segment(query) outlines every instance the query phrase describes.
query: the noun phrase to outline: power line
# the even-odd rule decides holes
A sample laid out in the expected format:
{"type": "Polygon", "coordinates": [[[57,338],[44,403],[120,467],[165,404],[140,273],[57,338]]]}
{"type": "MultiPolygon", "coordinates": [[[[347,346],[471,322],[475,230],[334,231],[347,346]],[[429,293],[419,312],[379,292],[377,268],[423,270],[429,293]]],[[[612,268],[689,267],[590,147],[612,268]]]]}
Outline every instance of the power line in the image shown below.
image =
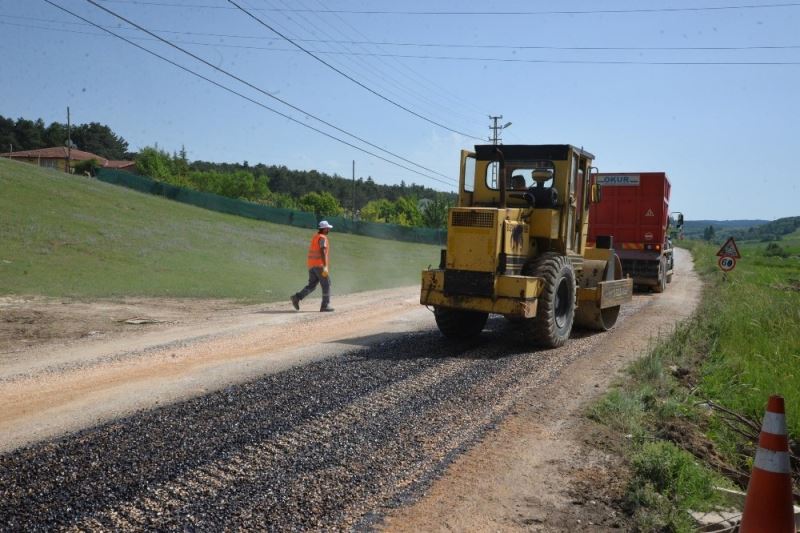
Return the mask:
{"type": "MultiPolygon", "coordinates": [[[[402,81],[395,78],[389,73],[383,75],[380,68],[370,63],[372,58],[352,53],[349,47],[345,45],[330,46],[331,52],[314,52],[326,54],[326,59],[337,67],[395,101],[414,109],[419,113],[443,123],[447,120],[441,115],[437,106],[424,96],[406,86],[402,81]]],[[[270,23],[292,39],[296,36],[291,33],[290,23],[297,33],[309,32],[313,36],[331,37],[326,28],[322,28],[303,13],[287,15],[282,21],[271,20],[270,23]]],[[[287,5],[283,0],[268,0],[268,5],[287,5]]]]}
{"type": "MultiPolygon", "coordinates": [[[[456,180],[451,177],[449,182],[425,174],[365,149],[301,121],[282,112],[268,106],[241,93],[192,70],[138,44],[75,13],[49,0],[43,0],[47,3],[112,35],[143,51],[156,57],[192,75],[210,83],[226,91],[242,98],[256,105],[274,113],[284,118],[350,147],[393,165],[432,180],[451,186],[456,180]]],[[[418,164],[419,168],[425,168],[418,164]]]]}
{"type": "MultiPolygon", "coordinates": [[[[436,83],[428,77],[422,75],[407,65],[408,64],[393,57],[391,64],[381,59],[381,63],[393,70],[391,65],[410,73],[405,77],[416,84],[426,85],[433,94],[441,94],[445,96],[441,100],[446,108],[451,112],[471,119],[472,115],[467,115],[464,107],[468,108],[483,118],[484,114],[475,104],[464,99],[436,83]],[[463,105],[452,105],[459,102],[463,105]]],[[[352,44],[365,51],[369,51],[368,47],[374,47],[380,51],[384,51],[382,44],[370,42],[366,35],[357,27],[338,14],[334,14],[334,18],[339,21],[356,35],[360,37],[362,41],[351,41],[347,44],[352,44]]],[[[345,37],[349,36],[343,30],[339,30],[339,34],[345,37]]],[[[324,7],[322,0],[313,0],[319,5],[324,7]]],[[[322,20],[321,14],[316,15],[322,20]]]]}
{"type": "MultiPolygon", "coordinates": [[[[800,65],[800,62],[782,61],[656,61],[634,60],[580,60],[546,59],[499,58],[485,57],[471,57],[400,54],[383,54],[369,53],[369,55],[411,59],[462,61],[523,63],[542,64],[578,64],[635,65],[688,66],[787,66],[800,65]]],[[[250,49],[277,52],[299,53],[296,49],[226,44],[222,43],[209,43],[189,41],[178,41],[179,44],[227,48],[250,49]]],[[[49,30],[83,35],[104,36],[103,34],[40,26],[11,23],[0,21],[2,25],[49,30]]],[[[343,52],[320,51],[313,51],[318,54],[335,55],[342,55],[343,52]]],[[[146,41],[156,41],[161,40],[139,37],[133,37],[130,39],[146,41]]],[[[368,55],[366,53],[351,52],[352,55],[368,55]]],[[[99,28],[106,30],[105,26],[95,25],[99,28]]],[[[787,48],[800,48],[800,46],[792,46],[787,48]]]]}
{"type": "MultiPolygon", "coordinates": [[[[439,88],[425,89],[426,78],[418,74],[404,63],[395,58],[372,54],[365,45],[353,43],[342,44],[342,48],[351,53],[351,57],[357,58],[368,68],[368,72],[377,72],[380,80],[390,81],[390,85],[419,100],[422,104],[423,109],[427,103],[428,115],[439,120],[445,120],[450,123],[455,123],[456,115],[467,120],[461,124],[469,124],[474,123],[477,117],[467,116],[462,109],[457,109],[451,106],[453,98],[437,99],[439,88]],[[382,69],[371,60],[374,59],[386,68],[382,69]],[[356,50],[366,52],[360,54],[356,50]],[[402,70],[410,72],[411,76],[402,70]],[[398,64],[401,68],[394,66],[398,64]]],[[[334,21],[327,22],[319,13],[314,13],[311,17],[320,20],[323,26],[331,29],[341,35],[345,35],[344,30],[334,21]]],[[[341,16],[335,13],[334,18],[354,31],[359,32],[341,16]]],[[[295,0],[295,5],[303,7],[302,0],[295,0]]],[[[331,34],[322,30],[325,36],[332,38],[331,34]]],[[[285,5],[285,0],[277,0],[285,5]]],[[[303,15],[299,14],[305,20],[309,19],[303,15]]],[[[428,81],[429,87],[434,85],[428,81]]],[[[314,1],[321,4],[319,0],[314,1]]]]}
{"type": "Polygon", "coordinates": [[[290,39],[232,0],[227,1],[235,6],[241,11],[260,24],[289,42],[307,54],[336,72],[373,94],[387,102],[417,117],[441,128],[475,140],[482,140],[482,138],[456,130],[422,115],[383,95],[352,77],[324,60],[294,41],[290,39]]]}
{"type": "Polygon", "coordinates": [[[314,119],[323,124],[362,142],[385,153],[430,172],[451,179],[445,175],[416,163],[370,142],[337,126],[266,91],[239,77],[176,45],[170,41],[161,37],[132,21],[98,4],[93,0],[85,0],[89,3],[147,34],[197,60],[219,72],[287,106],[314,119]]]}
{"type": "MultiPolygon", "coordinates": [[[[348,44],[361,45],[436,48],[491,49],[516,50],[550,50],[573,51],[723,51],[800,49],[800,45],[757,45],[735,46],[575,46],[488,44],[456,43],[438,43],[354,40],[337,40],[294,38],[298,42],[348,44]]],[[[275,37],[247,35],[153,29],[154,32],[182,35],[260,40],[278,42],[284,40],[275,37]]],[[[0,14],[0,18],[8,18],[53,23],[84,26],[93,26],[85,23],[0,14]]],[[[220,43],[206,43],[181,41],[186,44],[213,45],[234,48],[287,51],[282,49],[220,43]]],[[[56,29],[42,26],[28,26],[20,24],[3,23],[9,25],[52,30],[56,29]]],[[[115,28],[113,29],[134,30],[134,28],[115,28]]],[[[94,33],[83,33],[90,35],[99,35],[94,33]]],[[[314,53],[327,53],[321,50],[314,53]]],[[[60,31],[70,31],[65,29],[58,29],[60,31]]]]}
{"type": "MultiPolygon", "coordinates": [[[[525,16],[552,15],[625,14],[658,13],[693,12],[760,9],[800,7],[800,2],[796,3],[753,4],[670,8],[601,9],[587,10],[547,10],[525,11],[452,11],[372,10],[324,9],[319,10],[299,9],[278,9],[274,8],[256,9],[260,11],[285,12],[307,12],[370,15],[400,15],[433,16],[525,16]]],[[[214,9],[233,9],[226,6],[202,4],[187,4],[138,0],[103,0],[104,2],[165,7],[199,8],[214,9]]]]}

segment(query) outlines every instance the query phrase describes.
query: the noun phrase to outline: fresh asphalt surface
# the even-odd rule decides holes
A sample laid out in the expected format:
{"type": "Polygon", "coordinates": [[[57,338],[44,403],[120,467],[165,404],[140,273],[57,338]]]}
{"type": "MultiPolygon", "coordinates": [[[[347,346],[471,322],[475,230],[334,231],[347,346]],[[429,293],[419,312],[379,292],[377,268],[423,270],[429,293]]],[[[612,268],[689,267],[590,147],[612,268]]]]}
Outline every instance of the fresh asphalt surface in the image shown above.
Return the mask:
{"type": "MultiPolygon", "coordinates": [[[[430,321],[431,329],[380,340],[362,339],[363,349],[299,366],[193,399],[137,413],[112,422],[0,455],[0,529],[23,531],[62,529],[95,530],[213,530],[246,528],[271,530],[367,528],[377,523],[385,511],[414,499],[448,464],[507,414],[522,391],[556,380],[562,368],[576,358],[589,356],[603,334],[574,333],[568,345],[555,350],[533,351],[503,318],[492,317],[480,339],[470,343],[446,342],[430,321]]],[[[627,319],[646,303],[643,298],[624,307],[620,320],[627,319]]]]}

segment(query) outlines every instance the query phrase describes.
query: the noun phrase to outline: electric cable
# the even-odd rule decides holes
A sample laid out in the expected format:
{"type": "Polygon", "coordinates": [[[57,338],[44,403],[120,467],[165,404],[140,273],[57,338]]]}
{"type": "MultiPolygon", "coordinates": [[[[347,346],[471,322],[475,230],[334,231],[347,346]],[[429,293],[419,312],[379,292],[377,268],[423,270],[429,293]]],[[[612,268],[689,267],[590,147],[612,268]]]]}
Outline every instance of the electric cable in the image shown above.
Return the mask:
{"type": "Polygon", "coordinates": [[[455,179],[449,178],[449,182],[423,173],[365,149],[301,121],[237,91],[173,61],[132,41],[127,38],[101,26],[49,0],[43,0],[47,3],[116,37],[139,49],[164,61],[192,75],[210,83],[224,90],[291,121],[314,131],[329,138],[388,163],[426,178],[451,186],[455,179]]]}
{"type": "MultiPolygon", "coordinates": [[[[431,112],[431,104],[416,102],[407,92],[400,82],[389,75],[383,77],[370,62],[371,58],[360,55],[352,54],[346,45],[335,43],[328,46],[314,46],[323,51],[317,53],[325,54],[328,61],[343,71],[358,79],[388,97],[432,118],[444,122],[436,111],[431,112]]],[[[293,13],[279,20],[270,20],[271,24],[285,35],[295,41],[298,34],[309,34],[313,36],[331,37],[329,33],[307,17],[304,13],[293,13]]],[[[279,5],[286,5],[283,0],[265,0],[270,6],[279,5]]],[[[285,45],[286,40],[278,39],[285,45]]]]}
{"type": "MultiPolygon", "coordinates": [[[[616,60],[562,60],[540,59],[499,58],[417,55],[390,55],[396,57],[414,59],[464,61],[497,62],[513,62],[555,64],[598,64],[621,65],[650,65],[673,66],[789,66],[800,65],[800,62],[782,61],[676,61],[616,60]]],[[[192,41],[178,41],[179,44],[227,48],[250,49],[278,52],[301,53],[295,49],[226,44],[222,43],[208,43],[192,41]]],[[[0,25],[40,29],[85,35],[104,36],[103,34],[64,29],[4,22],[0,21],[0,25]]],[[[131,37],[132,40],[155,41],[161,40],[141,37],[131,37]]],[[[316,53],[332,55],[341,54],[340,52],[316,51],[316,53]]],[[[95,26],[104,30],[107,28],[100,25],[95,26]]],[[[786,48],[800,48],[800,46],[792,46],[786,48]]]]}
{"type": "Polygon", "coordinates": [[[176,45],[170,41],[156,34],[136,23],[100,5],[94,0],[86,0],[86,1],[113,16],[185,54],[221,73],[289,107],[314,119],[323,124],[362,142],[385,153],[430,172],[439,175],[448,179],[453,179],[448,176],[414,162],[370,142],[335,125],[305,110],[294,105],[283,99],[276,96],[245,80],[176,45]]]}
{"type": "MultiPolygon", "coordinates": [[[[425,16],[515,16],[566,15],[620,14],[659,13],[743,10],[800,7],[800,2],[788,2],[786,3],[755,4],[712,6],[661,8],[605,9],[579,10],[489,11],[450,11],[372,10],[332,9],[314,10],[321,13],[355,14],[362,15],[402,15],[425,16]]],[[[168,7],[220,9],[233,9],[226,6],[202,4],[187,4],[138,0],[103,0],[103,2],[168,7]]],[[[260,9],[260,11],[274,11],[305,12],[306,10],[294,9],[286,10],[270,9],[260,9]]]]}
{"type": "MultiPolygon", "coordinates": [[[[403,74],[397,69],[383,69],[375,62],[389,66],[388,58],[362,53],[356,53],[349,44],[340,43],[334,40],[332,35],[328,30],[342,32],[333,21],[324,20],[321,25],[311,18],[322,19],[320,14],[293,13],[286,15],[287,19],[294,22],[303,31],[310,31],[313,36],[321,35],[332,41],[332,46],[328,47],[336,57],[345,56],[353,63],[364,67],[356,70],[362,72],[358,78],[365,83],[371,76],[370,86],[376,89],[385,87],[379,91],[385,95],[392,95],[395,100],[411,107],[429,117],[452,126],[456,124],[455,117],[460,114],[448,109],[448,105],[434,101],[431,94],[417,88],[422,86],[418,83],[410,85],[396,76],[403,74]]],[[[286,0],[261,0],[269,3],[266,5],[287,5],[286,0]]],[[[477,121],[472,117],[461,124],[473,124],[477,121]]],[[[294,6],[304,6],[301,0],[294,0],[294,6]]],[[[332,61],[332,55],[327,55],[329,61],[332,61]]],[[[277,22],[272,20],[272,25],[277,22]]]]}
{"type": "MultiPolygon", "coordinates": [[[[442,94],[441,104],[437,104],[453,114],[458,115],[471,121],[473,116],[467,114],[467,107],[482,118],[487,114],[479,110],[476,105],[462,98],[456,94],[435,83],[428,77],[422,75],[407,65],[407,63],[393,57],[391,63],[383,59],[378,60],[399,75],[403,74],[391,65],[394,65],[407,72],[405,77],[414,83],[427,87],[432,97],[442,94]],[[452,105],[458,103],[462,105],[452,105]]],[[[347,44],[356,45],[359,49],[369,52],[368,46],[374,47],[381,51],[385,51],[380,44],[371,43],[365,34],[339,14],[333,14],[334,18],[351,31],[364,40],[360,41],[350,40],[347,44]]],[[[348,37],[344,30],[337,28],[339,34],[343,36],[348,37]]],[[[321,0],[313,0],[319,5],[325,7],[321,0]]],[[[322,19],[322,15],[317,12],[316,16],[322,19]]]]}
{"type": "Polygon", "coordinates": [[[294,45],[305,53],[356,84],[387,102],[417,117],[441,128],[468,138],[482,141],[482,138],[456,130],[422,115],[383,95],[350,76],[284,35],[276,30],[268,24],[242,7],[233,0],[228,0],[228,2],[235,6],[241,11],[257,22],[294,45]]]}
{"type": "MultiPolygon", "coordinates": [[[[526,50],[599,51],[718,51],[799,49],[800,45],[757,45],[735,46],[575,46],[529,45],[477,44],[463,43],[420,43],[416,42],[337,40],[309,39],[295,38],[297,42],[320,43],[357,44],[365,45],[431,48],[501,49],[510,50],[526,50]]],[[[189,35],[240,39],[263,40],[279,42],[284,40],[276,37],[249,35],[167,30],[163,29],[153,29],[154,32],[181,35],[189,35]]],[[[1,14],[0,18],[9,18],[70,25],[93,26],[86,23],[1,14]]],[[[245,48],[267,50],[275,50],[271,48],[217,43],[206,43],[183,41],[184,44],[217,45],[234,48],[245,48]]],[[[25,26],[20,24],[4,23],[10,25],[43,29],[56,29],[40,26],[25,26]]],[[[115,29],[133,30],[136,28],[116,28],[115,29]]],[[[314,51],[318,53],[326,53],[322,51],[314,51]]],[[[99,35],[90,32],[89,35],[99,35]]]]}

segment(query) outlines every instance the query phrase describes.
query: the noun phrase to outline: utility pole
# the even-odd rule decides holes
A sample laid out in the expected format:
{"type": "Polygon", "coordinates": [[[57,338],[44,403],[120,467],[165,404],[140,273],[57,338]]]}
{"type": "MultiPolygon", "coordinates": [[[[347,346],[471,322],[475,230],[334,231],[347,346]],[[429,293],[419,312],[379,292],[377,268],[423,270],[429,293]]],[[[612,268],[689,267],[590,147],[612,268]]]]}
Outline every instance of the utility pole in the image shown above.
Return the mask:
{"type": "Polygon", "coordinates": [[[70,112],[69,105],[67,108],[67,132],[68,136],[67,141],[67,162],[65,170],[68,173],[70,173],[71,153],[71,148],[72,144],[71,139],[71,133],[70,112]]]}
{"type": "MultiPolygon", "coordinates": [[[[489,116],[490,120],[492,120],[492,125],[488,126],[491,131],[492,129],[492,136],[488,140],[494,145],[502,144],[502,139],[500,138],[502,130],[510,126],[513,123],[508,122],[503,125],[498,125],[498,121],[502,119],[502,115],[497,116],[489,116]]],[[[492,169],[492,182],[494,186],[497,186],[497,163],[491,165],[492,169]]]]}
{"type": "Polygon", "coordinates": [[[353,187],[352,192],[352,220],[355,221],[356,203],[356,195],[355,172],[355,159],[352,162],[352,183],[353,187]]]}
{"type": "Polygon", "coordinates": [[[498,125],[498,121],[504,117],[501,115],[497,116],[489,116],[490,120],[494,123],[488,127],[493,132],[492,136],[488,140],[495,145],[502,143],[501,134],[502,130],[511,126],[512,124],[510,121],[502,125],[498,125]]]}

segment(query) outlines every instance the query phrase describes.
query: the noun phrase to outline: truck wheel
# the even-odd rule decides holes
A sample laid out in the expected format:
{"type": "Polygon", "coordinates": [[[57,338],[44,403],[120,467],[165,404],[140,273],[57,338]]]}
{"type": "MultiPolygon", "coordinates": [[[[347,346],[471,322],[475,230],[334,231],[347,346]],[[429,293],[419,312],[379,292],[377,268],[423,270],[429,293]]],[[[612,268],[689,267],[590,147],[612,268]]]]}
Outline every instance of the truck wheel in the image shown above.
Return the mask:
{"type": "Polygon", "coordinates": [[[536,316],[525,321],[526,335],[535,343],[542,346],[553,348],[561,346],[566,343],[571,333],[575,314],[576,296],[576,284],[574,270],[571,262],[568,257],[555,253],[544,253],[524,269],[530,271],[529,275],[542,278],[544,282],[544,286],[538,300],[536,316]]]}
{"type": "Polygon", "coordinates": [[[434,314],[437,326],[442,334],[449,339],[458,340],[468,339],[476,337],[480,334],[484,327],[488,317],[488,313],[453,309],[441,307],[434,307],[434,314]]]}
{"type": "Polygon", "coordinates": [[[666,261],[662,258],[659,264],[658,277],[657,284],[653,288],[654,293],[663,293],[665,290],[667,281],[666,278],[666,261]]]}

